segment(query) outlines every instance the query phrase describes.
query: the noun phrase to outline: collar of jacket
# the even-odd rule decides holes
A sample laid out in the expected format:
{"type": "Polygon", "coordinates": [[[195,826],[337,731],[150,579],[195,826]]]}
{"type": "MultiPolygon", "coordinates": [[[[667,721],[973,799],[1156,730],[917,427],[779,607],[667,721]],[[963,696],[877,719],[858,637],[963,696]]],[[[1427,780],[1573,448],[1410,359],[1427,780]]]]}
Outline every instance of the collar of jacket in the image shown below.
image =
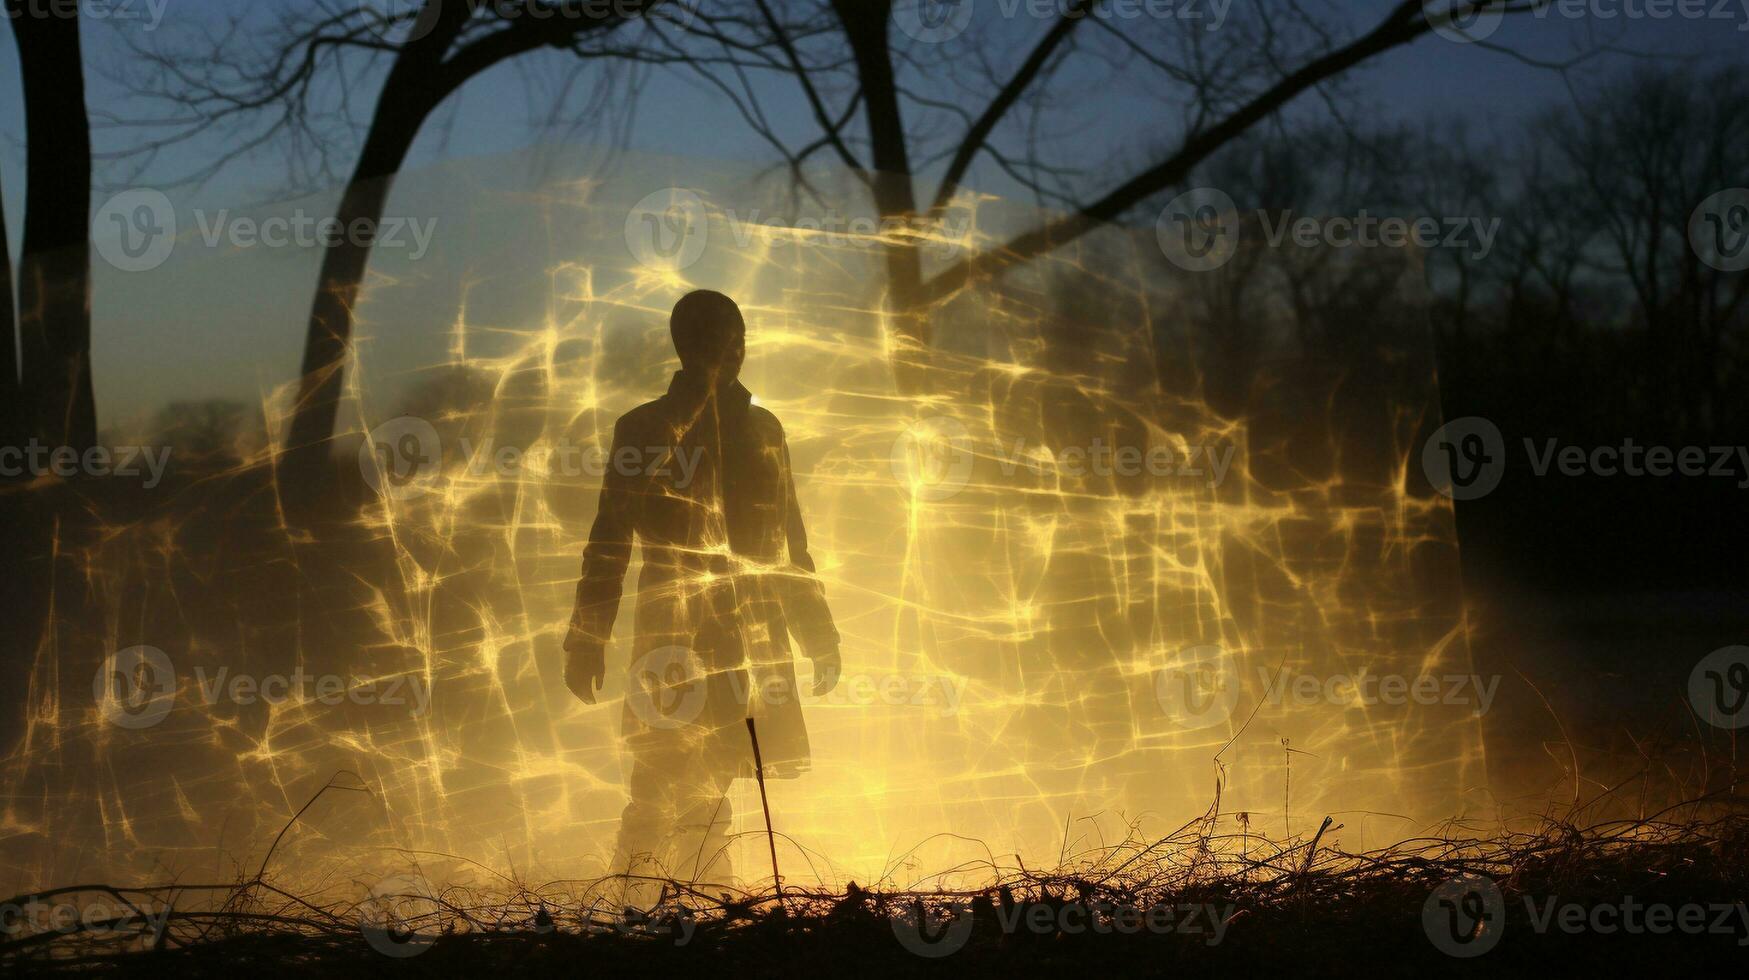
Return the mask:
{"type": "MultiPolygon", "coordinates": [[[[692,406],[702,404],[709,396],[703,385],[696,382],[682,369],[674,374],[667,393],[667,398],[692,406]]],[[[736,412],[744,411],[751,402],[751,392],[737,380],[728,387],[717,392],[719,405],[736,412]]]]}

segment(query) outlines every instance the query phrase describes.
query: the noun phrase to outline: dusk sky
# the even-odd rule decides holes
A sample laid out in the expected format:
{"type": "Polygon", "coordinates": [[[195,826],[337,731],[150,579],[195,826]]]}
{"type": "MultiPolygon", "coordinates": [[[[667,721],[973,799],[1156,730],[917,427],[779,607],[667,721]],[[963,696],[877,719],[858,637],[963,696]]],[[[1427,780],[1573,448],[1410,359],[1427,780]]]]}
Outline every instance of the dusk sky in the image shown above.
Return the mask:
{"type": "MultiPolygon", "coordinates": [[[[1640,10],[1642,0],[1584,0],[1594,16],[1571,18],[1564,2],[1541,14],[1512,16],[1483,44],[1459,44],[1431,35],[1375,59],[1345,80],[1357,100],[1375,107],[1379,118],[1435,124],[1465,122],[1481,132],[1567,100],[1635,59],[1672,59],[1687,63],[1741,59],[1749,42],[1749,0],[1697,5],[1729,19],[1599,18],[1598,14],[1640,10]],[[1564,74],[1535,64],[1566,63],[1585,50],[1594,54],[1564,74]]],[[[128,41],[156,42],[172,33],[217,25],[239,0],[86,0],[85,9],[115,11],[107,17],[88,16],[86,27],[88,98],[100,151],[147,140],[150,127],[103,131],[103,117],[140,118],[109,74],[132,67],[128,41]]],[[[447,144],[431,125],[423,134],[414,165],[443,158],[507,152],[553,137],[537,127],[539,106],[528,95],[575,63],[572,56],[543,52],[472,79],[461,92],[447,144]]],[[[770,149],[746,127],[721,95],[690,76],[650,72],[629,137],[629,148],[650,153],[756,162],[770,160],[770,149]]],[[[1075,107],[1078,144],[1100,148],[1089,159],[1102,159],[1106,150],[1139,149],[1170,137],[1179,126],[1169,107],[1150,94],[1113,85],[1075,107]]],[[[22,190],[23,134],[16,48],[0,44],[0,77],[7,80],[0,108],[7,214],[16,216],[22,190]]],[[[239,160],[213,183],[239,200],[270,200],[283,184],[284,165],[269,153],[239,160]]],[[[1015,60],[1047,26],[1022,6],[1013,18],[1000,17],[1011,0],[966,0],[984,5],[974,16],[997,19],[998,36],[1014,42],[995,56],[1015,60]]],[[[1380,0],[1312,5],[1332,24],[1345,24],[1352,35],[1373,22],[1391,5],[1380,0]]],[[[801,127],[811,126],[792,79],[768,78],[759,83],[781,126],[786,114],[801,127]]],[[[169,153],[147,175],[147,184],[185,173],[199,153],[169,153]]],[[[250,23],[272,11],[315,0],[274,0],[250,6],[250,23]]],[[[987,188],[1000,189],[994,167],[974,171],[987,188]]],[[[1200,0],[1211,19],[1222,9],[1216,0],[1200,0]]],[[[357,92],[360,107],[372,92],[357,92]]]]}
{"type": "MultiPolygon", "coordinates": [[[[1690,65],[1740,58],[1749,39],[1749,0],[1740,5],[1707,7],[1729,19],[1573,18],[1567,5],[1509,19],[1483,44],[1465,44],[1430,35],[1372,61],[1343,79],[1348,108],[1378,123],[1402,123],[1433,135],[1463,125],[1478,139],[1511,138],[1527,115],[1563,105],[1639,60],[1677,59],[1690,65]],[[1550,67],[1592,52],[1564,73],[1550,67]]],[[[118,280],[107,267],[96,270],[94,359],[107,418],[137,414],[166,393],[214,384],[236,397],[291,379],[314,259],[268,263],[242,280],[223,272],[211,287],[166,271],[118,280]],[[259,308],[253,338],[227,325],[259,308]],[[245,281],[251,293],[226,304],[227,283],[245,281]],[[155,358],[180,337],[188,357],[155,358]],[[251,362],[247,372],[201,364],[251,362]],[[123,389],[140,404],[114,403],[123,389]],[[150,379],[135,373],[142,362],[152,364],[150,379]]],[[[87,86],[98,160],[94,208],[114,192],[139,185],[167,190],[180,208],[242,208],[293,199],[282,142],[234,161],[201,187],[175,183],[236,143],[221,136],[170,147],[135,181],[102,156],[162,135],[151,125],[111,126],[112,121],[162,118],[171,107],[143,103],[118,82],[141,65],[131,46],[162,47],[223,24],[229,10],[248,9],[246,24],[270,23],[276,6],[237,7],[233,0],[112,0],[109,7],[86,5],[87,86]]],[[[433,165],[514,154],[521,160],[552,159],[566,175],[624,176],[624,165],[598,172],[611,132],[553,132],[538,123],[575,59],[567,53],[541,52],[474,78],[426,124],[395,194],[431,196],[447,177],[414,184],[433,165]]],[[[1174,93],[1148,90],[1133,67],[1124,75],[1082,60],[1062,73],[1056,87],[1090,93],[1058,110],[1057,128],[1070,134],[1046,151],[1051,160],[1080,169],[1088,191],[1110,186],[1182,132],[1174,93]]],[[[624,142],[630,159],[694,160],[704,169],[748,170],[768,165],[775,157],[721,94],[691,75],[645,68],[643,88],[624,142]]],[[[0,173],[14,255],[21,230],[24,153],[16,48],[0,44],[0,74],[10,81],[0,102],[0,173]]],[[[1011,0],[967,0],[975,4],[972,34],[985,30],[986,52],[1000,69],[1014,64],[1047,27],[1011,0]]],[[[812,136],[813,123],[792,78],[770,77],[754,82],[775,128],[799,144],[812,136]]],[[[1372,0],[1311,8],[1350,37],[1375,22],[1390,5],[1372,0]]],[[[977,190],[1022,200],[1029,195],[984,157],[975,162],[967,185],[977,190]]],[[[355,118],[366,120],[386,58],[355,89],[355,118]]],[[[929,129],[938,147],[958,125],[917,112],[907,123],[929,129]]],[[[336,183],[311,182],[310,208],[330,207],[336,183]]],[[[1013,125],[997,131],[996,145],[1017,153],[1025,133],[1013,125]]],[[[1290,113],[1326,114],[1325,101],[1308,93],[1290,106],[1290,113]]],[[[1235,18],[1241,12],[1207,1],[1204,18],[1235,18]]],[[[1590,0],[1597,14],[1625,9],[1612,0],[1590,0]]],[[[350,153],[337,153],[333,166],[343,176],[353,161],[350,153]]],[[[624,65],[594,66],[584,85],[624,65]]],[[[396,308],[417,319],[410,299],[396,308]]]]}

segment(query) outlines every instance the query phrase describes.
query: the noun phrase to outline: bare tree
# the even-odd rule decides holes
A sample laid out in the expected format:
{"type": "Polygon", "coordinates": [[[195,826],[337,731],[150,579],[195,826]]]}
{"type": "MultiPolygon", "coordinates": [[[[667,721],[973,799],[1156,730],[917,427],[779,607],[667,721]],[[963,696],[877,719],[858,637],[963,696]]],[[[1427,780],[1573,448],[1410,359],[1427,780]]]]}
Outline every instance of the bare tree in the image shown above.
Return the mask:
{"type": "Polygon", "coordinates": [[[1687,237],[1687,218],[1708,194],[1739,184],[1749,147],[1749,75],[1734,67],[1705,77],[1686,72],[1639,71],[1580,104],[1579,113],[1553,116],[1545,120],[1576,181],[1574,203],[1601,231],[1589,258],[1631,286],[1638,327],[1644,329],[1648,411],[1680,429],[1701,430],[1712,425],[1723,393],[1727,329],[1739,321],[1749,290],[1749,276],[1722,271],[1705,264],[1687,237]]]}
{"type": "MultiPolygon", "coordinates": [[[[350,106],[353,87],[374,76],[380,59],[390,59],[335,215],[341,228],[380,220],[389,190],[415,139],[435,111],[467,81],[500,64],[541,49],[563,50],[588,60],[606,53],[612,31],[659,8],[665,0],[628,0],[579,8],[533,0],[488,3],[427,0],[415,10],[386,16],[367,3],[322,1],[317,14],[288,14],[263,42],[245,43],[247,33],[239,19],[227,31],[178,47],[145,52],[147,94],[183,108],[178,118],[153,122],[169,131],[129,153],[141,167],[166,147],[218,132],[232,136],[231,148],[189,179],[204,179],[238,156],[279,140],[314,158],[306,178],[322,177],[351,144],[350,106]]],[[[306,334],[299,390],[287,444],[295,458],[319,463],[335,427],[356,299],[369,257],[369,244],[347,240],[326,247],[306,334]]]]}
{"type": "Polygon", "coordinates": [[[806,159],[827,150],[862,176],[882,217],[927,227],[957,196],[975,160],[985,157],[1060,213],[998,244],[926,272],[919,235],[887,244],[888,301],[900,331],[918,350],[931,344],[927,311],[972,283],[1064,245],[1186,180],[1198,164],[1302,95],[1387,50],[1406,44],[1445,23],[1462,23],[1475,14],[1530,10],[1531,0],[1462,0],[1430,14],[1422,0],[1403,0],[1363,35],[1345,39],[1294,2],[1258,6],[1249,20],[1214,33],[1188,22],[1152,24],[1153,34],[1134,35],[1096,15],[1089,0],[1068,0],[1050,26],[1004,69],[995,66],[988,52],[1013,48],[1011,41],[965,33],[958,43],[894,45],[895,0],[804,0],[777,9],[775,0],[747,0],[728,11],[702,14],[690,34],[715,46],[715,57],[696,56],[679,62],[722,89],[799,175],[806,159]],[[1157,85],[1183,114],[1183,133],[1116,182],[1097,184],[1078,166],[1041,161],[1036,130],[1043,110],[1055,100],[1072,107],[1097,95],[1083,90],[1053,91],[1069,61],[1136,71],[1123,80],[1129,86],[1157,85]],[[721,79],[723,63],[743,72],[774,71],[794,77],[819,133],[797,147],[779,138],[751,83],[733,87],[721,79]],[[1017,157],[998,148],[994,136],[1018,130],[1028,152],[1017,157]],[[937,162],[942,164],[931,193],[921,183],[937,162]],[[959,98],[937,94],[948,82],[959,82],[959,98]],[[948,140],[929,139],[930,129],[953,129],[948,140]],[[924,93],[918,75],[925,75],[933,90],[924,93]],[[858,116],[866,135],[852,135],[858,116]],[[922,127],[918,115],[940,125],[922,127]]]}
{"type": "MultiPolygon", "coordinates": [[[[1011,67],[998,66],[979,46],[893,44],[894,0],[738,0],[627,45],[603,40],[617,26],[661,0],[621,5],[608,17],[556,16],[548,4],[522,0],[487,8],[430,0],[400,19],[413,29],[401,44],[386,40],[386,21],[367,7],[324,0],[321,15],[286,21],[271,37],[269,58],[225,56],[239,41],[240,28],[209,39],[203,53],[215,68],[190,76],[188,51],[158,52],[151,60],[160,95],[192,110],[180,130],[136,150],[148,158],[164,146],[246,119],[272,120],[230,151],[246,153],[279,136],[301,142],[324,168],[340,143],[312,111],[318,79],[340,78],[340,102],[348,102],[359,57],[392,57],[337,215],[343,223],[379,216],[394,174],[429,115],[470,77],[529,51],[549,47],[690,71],[733,102],[749,125],[770,142],[800,181],[808,158],[829,151],[864,180],[881,217],[918,231],[884,249],[889,303],[912,350],[930,346],[928,311],[966,286],[1071,241],[1183,181],[1198,163],[1308,90],[1431,30],[1441,18],[1459,21],[1477,12],[1527,10],[1534,0],[1458,0],[1447,13],[1430,15],[1419,0],[1403,0],[1367,32],[1345,41],[1292,0],[1260,8],[1253,19],[1218,33],[1179,23],[1155,25],[1158,37],[1137,38],[1092,14],[1094,0],[1067,0],[1060,15],[1011,67]],[[1011,128],[1035,129],[1045,107],[1088,97],[1088,92],[1054,93],[1049,86],[1069,59],[1119,70],[1151,71],[1183,113],[1183,133],[1115,184],[1095,184],[1080,167],[1040,160],[1035,130],[1018,157],[999,148],[994,137],[1011,128]],[[1060,214],[998,245],[932,270],[921,252],[929,228],[956,198],[975,161],[986,157],[1060,214]],[[806,103],[817,135],[793,147],[761,105],[760,73],[792,77],[806,103]],[[966,97],[952,102],[921,90],[919,74],[931,85],[959,87],[966,97]],[[939,165],[932,193],[920,181],[939,165]],[[942,127],[956,131],[945,142],[932,136],[942,127]]],[[[354,304],[369,248],[341,243],[327,250],[306,338],[301,385],[288,444],[295,449],[320,446],[333,434],[354,304]]]]}

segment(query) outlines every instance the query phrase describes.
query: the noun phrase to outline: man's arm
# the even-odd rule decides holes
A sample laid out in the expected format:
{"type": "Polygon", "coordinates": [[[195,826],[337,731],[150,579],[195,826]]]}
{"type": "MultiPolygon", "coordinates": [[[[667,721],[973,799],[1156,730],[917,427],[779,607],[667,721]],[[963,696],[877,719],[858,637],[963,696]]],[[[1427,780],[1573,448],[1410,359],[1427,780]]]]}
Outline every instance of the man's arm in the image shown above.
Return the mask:
{"type": "MultiPolygon", "coordinates": [[[[581,577],[576,590],[574,609],[564,646],[568,654],[565,671],[566,686],[584,703],[593,704],[605,677],[605,650],[622,597],[624,579],[630,559],[634,536],[633,509],[636,503],[630,477],[619,473],[617,467],[610,465],[604,477],[596,516],[583,557],[581,577]]],[[[622,444],[623,418],[615,427],[609,461],[615,459],[622,444]]]]}
{"type": "Polygon", "coordinates": [[[835,627],[814,562],[808,550],[807,538],[800,507],[796,495],[787,441],[780,442],[780,455],[786,498],[786,535],[790,568],[781,594],[786,622],[805,654],[813,661],[815,669],[814,696],[822,695],[836,686],[841,669],[840,637],[835,627]]]}

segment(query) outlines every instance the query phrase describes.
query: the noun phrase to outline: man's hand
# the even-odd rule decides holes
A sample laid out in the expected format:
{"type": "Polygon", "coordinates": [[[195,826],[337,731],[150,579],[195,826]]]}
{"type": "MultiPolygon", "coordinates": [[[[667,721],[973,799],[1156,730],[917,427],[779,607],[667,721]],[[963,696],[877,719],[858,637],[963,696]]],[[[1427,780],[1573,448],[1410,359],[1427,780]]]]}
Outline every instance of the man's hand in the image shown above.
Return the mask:
{"type": "Polygon", "coordinates": [[[598,644],[583,642],[574,644],[567,641],[567,657],[564,676],[566,685],[573,694],[585,704],[596,704],[596,695],[605,680],[605,666],[604,647],[598,644]]]}
{"type": "Polygon", "coordinates": [[[828,650],[812,657],[814,681],[812,694],[817,697],[826,694],[837,685],[842,669],[840,650],[836,645],[828,650]]]}

